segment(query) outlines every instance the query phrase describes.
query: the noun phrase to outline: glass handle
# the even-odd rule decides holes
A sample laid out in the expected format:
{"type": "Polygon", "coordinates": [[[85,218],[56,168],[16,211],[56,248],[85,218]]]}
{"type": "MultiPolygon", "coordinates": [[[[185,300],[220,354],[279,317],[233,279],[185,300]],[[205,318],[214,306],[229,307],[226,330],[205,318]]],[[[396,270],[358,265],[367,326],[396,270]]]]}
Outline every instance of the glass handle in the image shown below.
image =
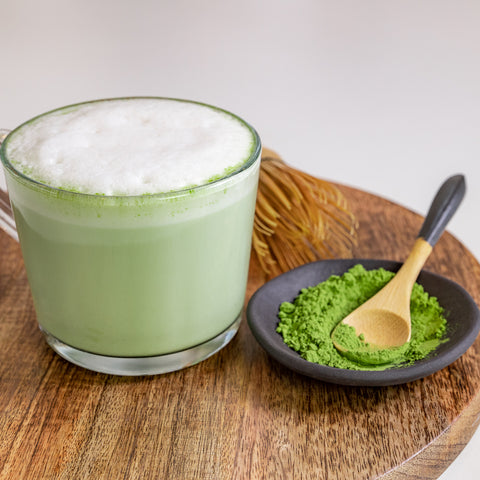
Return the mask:
{"type": "MultiPolygon", "coordinates": [[[[0,185],[0,229],[4,230],[7,234],[17,241],[18,241],[18,236],[15,224],[13,213],[9,199],[7,191],[2,188],[2,185],[0,185]]],[[[10,130],[0,129],[0,145],[8,134],[10,130]]]]}

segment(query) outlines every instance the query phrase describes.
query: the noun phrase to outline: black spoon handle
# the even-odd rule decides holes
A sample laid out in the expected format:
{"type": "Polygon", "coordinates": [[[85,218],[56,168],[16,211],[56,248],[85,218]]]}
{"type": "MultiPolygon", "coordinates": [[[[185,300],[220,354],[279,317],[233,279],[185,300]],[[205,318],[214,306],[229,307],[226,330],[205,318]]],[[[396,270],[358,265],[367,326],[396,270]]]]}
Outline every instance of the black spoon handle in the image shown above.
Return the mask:
{"type": "Polygon", "coordinates": [[[466,189],[466,184],[464,175],[459,174],[448,178],[442,185],[438,191],[432,203],[419,233],[417,237],[421,237],[425,240],[433,247],[441,236],[446,226],[453,215],[456,211],[461,202],[464,197],[466,189]]]}

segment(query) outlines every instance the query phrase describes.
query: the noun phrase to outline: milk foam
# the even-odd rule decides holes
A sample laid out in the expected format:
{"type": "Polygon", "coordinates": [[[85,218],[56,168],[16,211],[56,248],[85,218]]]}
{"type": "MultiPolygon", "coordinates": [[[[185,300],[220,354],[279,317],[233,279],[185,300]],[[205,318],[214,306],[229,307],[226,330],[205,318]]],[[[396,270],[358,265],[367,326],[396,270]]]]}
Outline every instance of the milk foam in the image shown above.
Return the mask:
{"type": "Polygon", "coordinates": [[[136,195],[167,192],[204,184],[212,179],[224,176],[233,169],[238,168],[249,158],[255,139],[249,128],[235,117],[210,107],[188,102],[165,99],[134,98],[87,103],[49,113],[24,125],[12,133],[5,146],[7,158],[16,169],[35,180],[54,187],[86,193],[95,193],[109,195],[136,195]]]}

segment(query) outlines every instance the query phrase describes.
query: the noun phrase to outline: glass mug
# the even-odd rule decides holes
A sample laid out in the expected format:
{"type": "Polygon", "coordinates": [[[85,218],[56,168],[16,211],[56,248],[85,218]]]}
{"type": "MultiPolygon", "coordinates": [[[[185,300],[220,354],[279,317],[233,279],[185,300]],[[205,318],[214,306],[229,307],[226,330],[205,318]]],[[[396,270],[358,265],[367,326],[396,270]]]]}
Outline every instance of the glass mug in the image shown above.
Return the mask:
{"type": "Polygon", "coordinates": [[[20,243],[38,322],[48,344],[66,360],[90,370],[117,375],[144,375],[170,372],[198,363],[220,350],[232,339],[239,327],[244,305],[259,171],[261,146],[258,134],[250,125],[234,116],[250,130],[254,143],[251,155],[239,170],[221,179],[185,190],[148,195],[114,196],[78,193],[52,187],[31,179],[17,170],[6,156],[6,147],[12,132],[2,131],[0,156],[4,168],[8,193],[0,191],[0,227],[20,243]]]}

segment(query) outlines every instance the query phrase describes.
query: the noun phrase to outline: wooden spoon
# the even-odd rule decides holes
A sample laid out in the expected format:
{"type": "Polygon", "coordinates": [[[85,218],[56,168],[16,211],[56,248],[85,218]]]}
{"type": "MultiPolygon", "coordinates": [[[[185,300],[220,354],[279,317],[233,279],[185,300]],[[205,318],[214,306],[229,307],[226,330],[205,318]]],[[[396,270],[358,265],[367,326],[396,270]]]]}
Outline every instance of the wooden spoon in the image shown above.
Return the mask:
{"type": "MultiPolygon", "coordinates": [[[[340,322],[355,327],[356,335],[362,335],[366,348],[375,350],[402,346],[411,339],[410,299],[413,286],[424,264],[449,221],[457,209],[463,198],[466,190],[464,175],[456,175],[447,179],[440,188],[433,201],[416,240],[410,254],[396,275],[379,292],[348,315],[340,322]]],[[[342,345],[340,335],[336,334],[338,326],[332,331],[332,340],[337,350],[355,359],[355,352],[342,345]]],[[[375,355],[369,363],[375,363],[375,355]]]]}

